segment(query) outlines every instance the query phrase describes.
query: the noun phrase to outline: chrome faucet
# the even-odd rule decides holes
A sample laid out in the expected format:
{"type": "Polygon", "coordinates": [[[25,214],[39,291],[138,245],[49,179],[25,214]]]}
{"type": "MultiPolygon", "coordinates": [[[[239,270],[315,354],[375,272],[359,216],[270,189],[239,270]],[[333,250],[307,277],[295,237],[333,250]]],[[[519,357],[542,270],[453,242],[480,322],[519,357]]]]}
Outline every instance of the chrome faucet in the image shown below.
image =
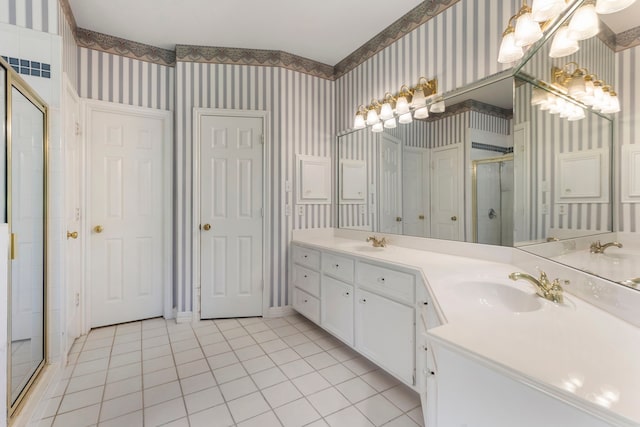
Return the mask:
{"type": "Polygon", "coordinates": [[[386,247],[386,239],[387,238],[383,237],[380,239],[379,239],[374,236],[371,236],[366,239],[367,242],[372,242],[372,246],[375,247],[386,247]]]}
{"type": "Polygon", "coordinates": [[[607,248],[611,246],[615,246],[622,249],[623,245],[621,243],[617,242],[610,242],[603,245],[599,242],[601,241],[597,241],[590,244],[590,252],[596,254],[602,254],[607,248]]]}
{"type": "MultiPolygon", "coordinates": [[[[516,281],[521,279],[529,282],[536,287],[536,294],[541,297],[556,303],[563,304],[563,289],[558,278],[551,282],[548,278],[545,272],[541,271],[539,280],[529,274],[518,272],[511,273],[509,276],[510,279],[516,281]]],[[[567,279],[564,284],[570,284],[567,279]]]]}

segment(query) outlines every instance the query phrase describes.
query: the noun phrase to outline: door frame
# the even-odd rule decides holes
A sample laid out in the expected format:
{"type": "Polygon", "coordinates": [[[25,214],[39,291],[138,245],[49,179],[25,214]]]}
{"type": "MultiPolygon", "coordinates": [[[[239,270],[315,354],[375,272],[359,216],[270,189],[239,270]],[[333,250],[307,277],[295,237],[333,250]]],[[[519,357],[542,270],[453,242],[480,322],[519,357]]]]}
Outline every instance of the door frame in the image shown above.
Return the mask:
{"type": "Polygon", "coordinates": [[[271,171],[269,159],[271,158],[270,129],[269,111],[259,110],[246,110],[203,108],[193,107],[193,126],[192,130],[193,140],[192,185],[192,274],[193,279],[192,288],[192,321],[197,322],[201,320],[200,242],[200,231],[198,226],[200,222],[200,162],[201,158],[200,149],[200,124],[203,116],[254,118],[262,119],[263,146],[262,151],[263,170],[262,233],[262,287],[263,301],[262,312],[263,316],[269,312],[269,293],[265,288],[268,283],[266,279],[270,276],[271,267],[267,256],[271,243],[271,235],[267,232],[271,217],[271,188],[269,184],[269,177],[271,177],[271,171]]]}
{"type": "MultiPolygon", "coordinates": [[[[82,224],[82,232],[86,236],[84,249],[86,254],[83,265],[84,302],[85,308],[83,315],[83,333],[88,333],[90,328],[91,298],[91,282],[90,277],[91,255],[91,246],[89,242],[91,230],[90,218],[91,214],[89,193],[91,188],[91,175],[87,166],[91,158],[92,147],[89,138],[91,131],[93,112],[115,113],[162,120],[164,137],[162,150],[163,162],[163,174],[162,187],[164,216],[163,221],[163,259],[173,260],[173,173],[172,163],[173,159],[173,135],[172,112],[168,110],[161,110],[96,100],[82,99],[84,105],[81,108],[84,113],[83,121],[82,142],[85,148],[85,153],[82,174],[85,179],[83,202],[84,220],[82,224]]],[[[173,275],[173,262],[167,262],[163,268],[163,281],[162,285],[163,315],[166,320],[173,317],[172,291],[173,275]]]]}
{"type": "MultiPolygon", "coordinates": [[[[66,72],[63,73],[62,108],[63,114],[61,119],[66,120],[68,95],[78,104],[78,128],[75,130],[79,133],[80,153],[80,168],[79,175],[86,178],[86,167],[85,163],[86,155],[86,150],[85,139],[82,131],[84,108],[84,104],[83,100],[79,95],[66,72]]],[[[80,264],[81,268],[80,275],[80,290],[81,294],[80,303],[80,310],[77,327],[77,329],[81,334],[85,329],[85,302],[82,296],[85,292],[85,264],[87,244],[87,240],[84,234],[80,234],[80,249],[81,257],[80,264]]],[[[79,223],[80,231],[84,232],[85,222],[86,222],[85,213],[86,179],[80,183],[80,196],[81,200],[80,205],[81,210],[79,223]]],[[[67,167],[67,145],[65,142],[64,147],[64,189],[65,215],[66,217],[67,189],[67,177],[66,173],[67,167]]],[[[67,278],[66,261],[65,259],[64,272],[64,297],[68,299],[69,288],[67,278]]],[[[70,335],[67,325],[69,307],[64,307],[64,324],[66,337],[70,335]]],[[[65,346],[62,356],[65,363],[70,347],[65,346]]],[[[64,125],[62,131],[62,136],[66,138],[64,125]]],[[[63,219],[67,228],[67,217],[63,219]]],[[[65,338],[64,344],[69,344],[65,338]]],[[[69,255],[65,252],[65,258],[69,255]]]]}

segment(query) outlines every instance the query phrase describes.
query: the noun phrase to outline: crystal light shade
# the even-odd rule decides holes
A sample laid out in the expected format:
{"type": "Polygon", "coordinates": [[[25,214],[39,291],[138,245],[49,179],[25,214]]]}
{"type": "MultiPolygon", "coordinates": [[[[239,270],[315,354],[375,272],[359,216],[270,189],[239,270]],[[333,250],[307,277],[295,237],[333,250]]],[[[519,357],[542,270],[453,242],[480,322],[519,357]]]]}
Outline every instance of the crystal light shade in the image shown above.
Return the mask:
{"type": "Polygon", "coordinates": [[[411,106],[415,109],[420,108],[426,105],[426,99],[424,93],[424,91],[420,88],[416,88],[414,92],[412,101],[411,106]]]}
{"type": "Polygon", "coordinates": [[[397,127],[396,120],[396,119],[392,117],[392,118],[389,119],[384,121],[384,128],[392,129],[397,127]]]}
{"type": "Polygon", "coordinates": [[[366,127],[366,124],[363,116],[359,113],[357,114],[356,114],[354,122],[354,129],[362,129],[366,127]]]}
{"type": "Polygon", "coordinates": [[[599,31],[599,19],[593,4],[587,4],[580,7],[574,14],[569,24],[569,37],[574,40],[584,40],[595,36],[599,31]]]}
{"type": "Polygon", "coordinates": [[[414,118],[417,119],[424,119],[429,117],[429,111],[427,106],[425,106],[415,110],[414,114],[414,118]]]}
{"type": "Polygon", "coordinates": [[[568,87],[568,91],[569,95],[577,99],[581,100],[586,94],[586,86],[585,81],[583,76],[574,76],[569,82],[568,87]]]}
{"type": "Polygon", "coordinates": [[[527,12],[518,17],[515,28],[515,45],[521,47],[533,44],[543,36],[539,23],[533,20],[532,14],[527,12]]]}
{"type": "Polygon", "coordinates": [[[551,19],[557,16],[564,9],[565,5],[565,0],[534,0],[532,6],[532,16],[535,21],[539,22],[543,22],[551,19]]]}
{"type": "Polygon", "coordinates": [[[399,115],[405,114],[405,113],[409,112],[409,105],[407,100],[405,96],[399,96],[396,102],[396,113],[399,115]]]}
{"type": "Polygon", "coordinates": [[[410,111],[399,116],[399,122],[402,124],[407,124],[412,122],[412,117],[410,111]]]}
{"type": "Polygon", "coordinates": [[[622,10],[633,4],[636,0],[598,0],[595,9],[598,14],[608,14],[617,12],[622,10]]]}
{"type": "Polygon", "coordinates": [[[382,105],[381,109],[380,114],[379,116],[381,120],[385,121],[393,117],[393,110],[390,103],[386,102],[382,105]]]}
{"type": "Polygon", "coordinates": [[[383,126],[382,122],[377,122],[376,124],[372,126],[372,132],[382,132],[383,130],[383,126]]]}
{"type": "Polygon", "coordinates": [[[377,113],[374,109],[370,109],[367,114],[367,118],[366,123],[368,125],[374,125],[378,123],[380,119],[379,118],[377,113]]]}
{"type": "Polygon", "coordinates": [[[550,51],[549,56],[553,58],[558,58],[566,56],[574,53],[579,50],[579,46],[576,40],[569,39],[569,30],[568,26],[563,26],[557,30],[552,43],[550,51]]]}
{"type": "Polygon", "coordinates": [[[509,63],[514,62],[522,58],[524,54],[522,47],[516,46],[514,32],[512,31],[504,35],[501,43],[498,58],[498,62],[503,63],[509,63]]]}
{"type": "Polygon", "coordinates": [[[445,110],[445,104],[444,100],[441,100],[431,105],[430,110],[433,113],[443,113],[445,110]]]}

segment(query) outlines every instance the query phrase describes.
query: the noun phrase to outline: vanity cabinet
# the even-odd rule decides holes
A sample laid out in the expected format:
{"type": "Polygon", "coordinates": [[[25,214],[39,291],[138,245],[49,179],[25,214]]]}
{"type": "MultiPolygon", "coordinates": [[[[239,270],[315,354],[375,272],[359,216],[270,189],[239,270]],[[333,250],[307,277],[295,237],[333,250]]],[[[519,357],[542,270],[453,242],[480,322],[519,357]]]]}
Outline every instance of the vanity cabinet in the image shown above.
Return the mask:
{"type": "Polygon", "coordinates": [[[322,283],[321,310],[321,325],[327,330],[348,344],[354,346],[354,290],[353,286],[327,276],[324,276],[322,283]]]}
{"type": "Polygon", "coordinates": [[[320,252],[312,249],[299,246],[293,246],[293,283],[294,287],[293,294],[293,306],[295,310],[316,323],[320,323],[320,252]]]}
{"type": "Polygon", "coordinates": [[[373,361],[408,384],[415,385],[414,371],[415,367],[415,311],[413,307],[399,303],[380,295],[358,288],[357,293],[355,333],[356,349],[373,361]]]}

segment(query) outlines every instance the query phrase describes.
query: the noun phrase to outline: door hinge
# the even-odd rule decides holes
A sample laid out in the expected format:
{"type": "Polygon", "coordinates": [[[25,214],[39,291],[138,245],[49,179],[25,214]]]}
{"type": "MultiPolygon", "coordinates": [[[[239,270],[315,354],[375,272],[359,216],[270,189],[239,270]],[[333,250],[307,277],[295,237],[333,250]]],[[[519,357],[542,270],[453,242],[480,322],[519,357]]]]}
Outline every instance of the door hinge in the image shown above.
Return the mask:
{"type": "Polygon", "coordinates": [[[11,233],[10,238],[10,258],[11,260],[15,260],[17,256],[17,244],[16,239],[17,241],[17,236],[15,233],[11,233]]]}

